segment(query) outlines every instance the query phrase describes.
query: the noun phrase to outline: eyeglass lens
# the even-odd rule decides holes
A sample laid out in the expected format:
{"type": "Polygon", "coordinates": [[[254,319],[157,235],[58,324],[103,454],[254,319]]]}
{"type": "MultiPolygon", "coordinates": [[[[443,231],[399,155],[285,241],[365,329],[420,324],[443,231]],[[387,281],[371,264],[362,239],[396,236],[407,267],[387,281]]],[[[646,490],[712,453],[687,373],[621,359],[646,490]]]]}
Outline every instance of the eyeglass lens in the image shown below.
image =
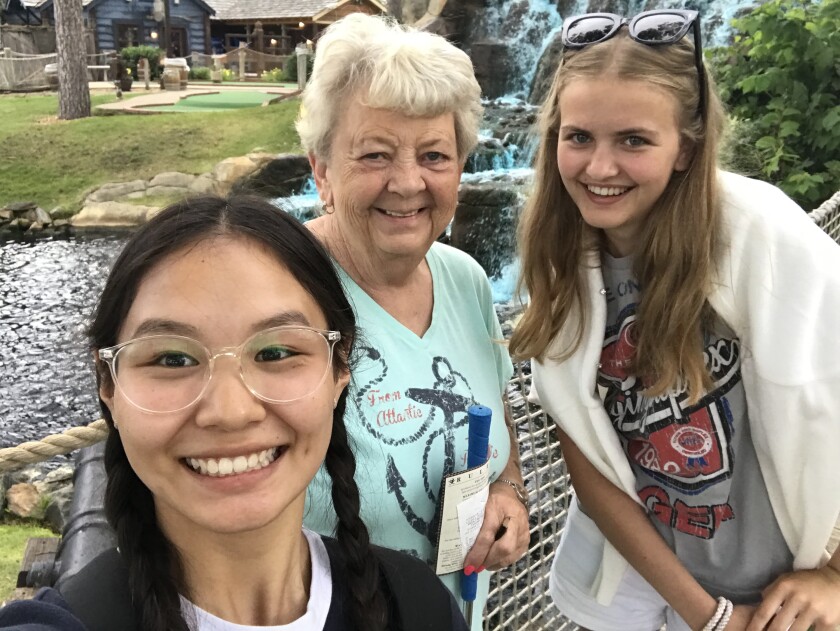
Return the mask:
{"type": "MultiPolygon", "coordinates": [[[[211,357],[207,349],[196,340],[178,336],[151,336],[129,342],[116,353],[113,366],[117,383],[129,401],[141,409],[157,412],[177,411],[190,405],[200,397],[211,377],[211,357]]],[[[309,395],[319,387],[329,368],[332,345],[320,332],[303,328],[278,328],[261,332],[249,339],[242,347],[239,360],[241,377],[249,389],[260,398],[273,402],[290,402],[309,395]]],[[[213,361],[223,361],[227,358],[223,354],[213,361]]]]}
{"type": "Polygon", "coordinates": [[[639,41],[645,43],[668,43],[676,41],[683,34],[686,23],[686,18],[677,14],[655,14],[642,17],[635,22],[633,36],[639,41]]]}
{"type": "Polygon", "coordinates": [[[614,18],[604,16],[587,16],[571,25],[566,32],[566,45],[579,46],[598,42],[606,38],[614,28],[616,23],[614,18]]]}

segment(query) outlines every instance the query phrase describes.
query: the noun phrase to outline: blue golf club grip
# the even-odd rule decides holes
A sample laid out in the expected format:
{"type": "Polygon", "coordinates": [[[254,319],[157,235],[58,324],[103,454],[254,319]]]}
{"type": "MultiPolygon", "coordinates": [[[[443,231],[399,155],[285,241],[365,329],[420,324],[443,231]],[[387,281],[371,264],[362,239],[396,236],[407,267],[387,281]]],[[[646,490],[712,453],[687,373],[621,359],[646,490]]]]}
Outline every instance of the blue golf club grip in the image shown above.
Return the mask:
{"type": "MultiPolygon", "coordinates": [[[[484,464],[487,459],[487,454],[489,443],[489,437],[492,414],[492,410],[485,406],[474,404],[468,410],[468,438],[467,469],[484,464]]],[[[478,576],[476,572],[468,576],[461,574],[461,588],[463,601],[472,601],[476,600],[478,576]]]]}

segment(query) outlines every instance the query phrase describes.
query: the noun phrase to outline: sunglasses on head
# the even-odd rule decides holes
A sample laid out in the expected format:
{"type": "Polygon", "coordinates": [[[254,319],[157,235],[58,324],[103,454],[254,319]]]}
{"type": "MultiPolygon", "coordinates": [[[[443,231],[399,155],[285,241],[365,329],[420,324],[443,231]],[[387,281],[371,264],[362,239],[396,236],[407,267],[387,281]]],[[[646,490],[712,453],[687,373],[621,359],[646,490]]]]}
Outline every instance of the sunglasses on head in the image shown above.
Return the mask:
{"type": "Polygon", "coordinates": [[[702,55],[701,35],[699,25],[699,12],[691,10],[653,10],[640,13],[631,18],[626,18],[612,13],[592,13],[569,18],[564,21],[562,36],[563,48],[574,50],[605,41],[614,36],[622,26],[627,25],[630,38],[637,42],[651,46],[658,46],[676,43],[684,37],[692,26],[694,35],[694,54],[700,92],[699,113],[705,119],[706,83],[702,55]]]}

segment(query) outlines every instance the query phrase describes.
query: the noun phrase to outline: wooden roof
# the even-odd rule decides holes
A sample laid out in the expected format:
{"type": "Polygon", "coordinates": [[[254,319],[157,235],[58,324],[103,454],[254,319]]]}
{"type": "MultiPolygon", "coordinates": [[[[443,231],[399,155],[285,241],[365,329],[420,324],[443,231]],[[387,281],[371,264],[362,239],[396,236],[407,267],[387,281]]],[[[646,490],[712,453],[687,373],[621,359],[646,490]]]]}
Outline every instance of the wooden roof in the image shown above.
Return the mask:
{"type": "Polygon", "coordinates": [[[259,20],[266,22],[284,22],[291,23],[299,21],[310,22],[322,21],[341,6],[348,5],[365,5],[361,10],[365,12],[385,13],[388,9],[378,0],[207,0],[215,10],[214,20],[234,22],[249,22],[259,20]]]}

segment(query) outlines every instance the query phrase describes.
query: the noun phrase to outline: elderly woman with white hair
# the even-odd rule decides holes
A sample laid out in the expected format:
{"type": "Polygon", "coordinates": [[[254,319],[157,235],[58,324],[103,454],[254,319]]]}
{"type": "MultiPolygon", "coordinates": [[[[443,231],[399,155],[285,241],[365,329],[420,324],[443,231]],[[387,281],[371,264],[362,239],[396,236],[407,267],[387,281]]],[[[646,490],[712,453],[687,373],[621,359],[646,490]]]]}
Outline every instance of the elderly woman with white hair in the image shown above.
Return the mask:
{"type": "MultiPolygon", "coordinates": [[[[468,56],[441,37],[397,25],[393,20],[353,14],[331,25],[318,41],[313,73],[305,91],[297,129],[309,156],[324,213],[307,225],[332,254],[355,309],[362,334],[363,357],[355,373],[347,425],[356,449],[363,516],[375,543],[414,554],[430,563],[433,559],[441,481],[445,474],[466,468],[467,408],[475,402],[493,409],[489,451],[491,483],[481,531],[466,558],[464,573],[480,573],[476,612],[484,605],[490,579],[484,569],[495,570],[514,562],[526,551],[529,538],[527,501],[513,432],[505,417],[502,395],[512,369],[492,302],[490,285],[481,267],[467,254],[436,241],[455,215],[460,178],[467,156],[475,146],[481,114],[480,91],[468,56]]],[[[305,523],[322,534],[332,531],[336,516],[320,508],[329,501],[329,479],[322,475],[311,487],[305,523]]],[[[460,598],[457,572],[440,578],[460,598]]]]}

